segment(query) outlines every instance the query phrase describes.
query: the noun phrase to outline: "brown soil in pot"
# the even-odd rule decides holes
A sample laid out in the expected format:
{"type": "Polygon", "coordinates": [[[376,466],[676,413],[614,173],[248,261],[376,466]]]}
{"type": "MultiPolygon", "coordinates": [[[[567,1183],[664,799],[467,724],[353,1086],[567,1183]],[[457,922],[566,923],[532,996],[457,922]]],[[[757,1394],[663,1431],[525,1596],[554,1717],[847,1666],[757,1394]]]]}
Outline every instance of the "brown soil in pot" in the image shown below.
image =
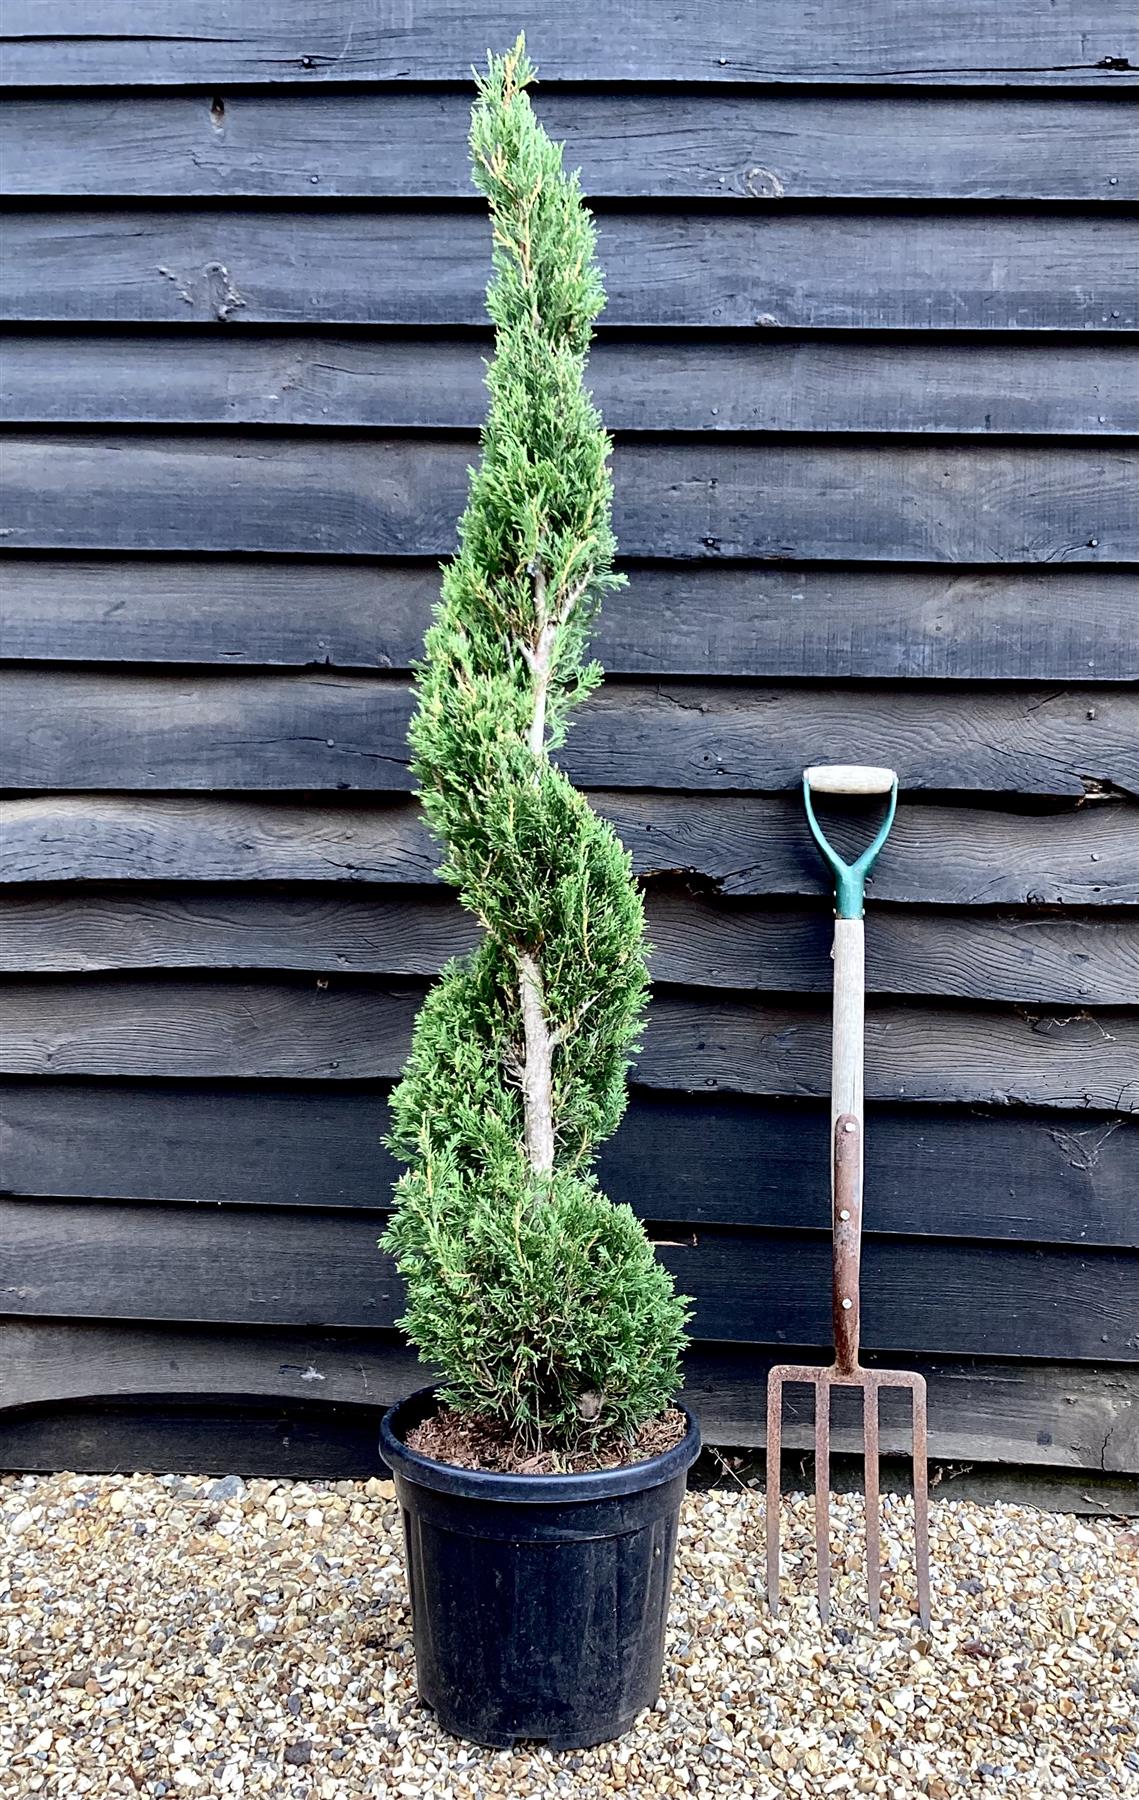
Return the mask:
{"type": "Polygon", "coordinates": [[[688,1426],[684,1414],[674,1408],[643,1425],[631,1441],[612,1432],[596,1438],[573,1453],[544,1450],[537,1453],[517,1443],[500,1423],[483,1415],[462,1415],[445,1408],[413,1427],[406,1435],[408,1447],[427,1458],[459,1467],[497,1473],[540,1475],[592,1472],[645,1462],[673,1448],[683,1440],[688,1426]]]}

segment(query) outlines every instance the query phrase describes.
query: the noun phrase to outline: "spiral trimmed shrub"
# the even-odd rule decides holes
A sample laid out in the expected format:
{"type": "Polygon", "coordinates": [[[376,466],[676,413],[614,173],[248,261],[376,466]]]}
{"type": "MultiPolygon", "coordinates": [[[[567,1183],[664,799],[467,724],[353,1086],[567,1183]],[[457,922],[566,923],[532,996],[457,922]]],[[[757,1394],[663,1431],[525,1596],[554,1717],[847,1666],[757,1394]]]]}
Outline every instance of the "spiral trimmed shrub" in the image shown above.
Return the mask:
{"type": "Polygon", "coordinates": [[[487,1415],[527,1447],[574,1451],[597,1432],[633,1434],[677,1393],[687,1311],[630,1208],[607,1202],[592,1173],[597,1145],[619,1124],[647,996],[643,912],[627,853],[549,756],[565,739],[571,709],[598,685],[603,671],[586,657],[590,629],[604,593],[615,586],[608,438],[583,381],[593,323],[605,303],[592,223],[575,176],[533,115],[526,90],[534,75],[521,40],[479,77],[469,139],[475,182],[488,200],[493,232],[493,275],[486,300],[496,333],[481,454],[417,674],[417,708],[409,735],[426,820],[446,848],[440,871],[483,927],[480,948],[446,966],[418,1015],[410,1057],[393,1098],[392,1150],[408,1165],[396,1188],[396,1211],[382,1244],[394,1253],[409,1295],[402,1324],[424,1360],[443,1374],[442,1399],[457,1411],[487,1415]]]}

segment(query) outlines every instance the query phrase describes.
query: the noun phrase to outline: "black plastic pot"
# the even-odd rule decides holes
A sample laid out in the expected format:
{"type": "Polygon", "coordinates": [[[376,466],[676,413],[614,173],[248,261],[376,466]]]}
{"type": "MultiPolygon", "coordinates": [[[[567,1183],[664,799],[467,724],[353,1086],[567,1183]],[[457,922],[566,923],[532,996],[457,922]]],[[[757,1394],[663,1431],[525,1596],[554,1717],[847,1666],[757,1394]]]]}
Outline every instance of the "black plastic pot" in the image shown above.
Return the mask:
{"type": "Polygon", "coordinates": [[[421,1456],[406,1445],[406,1433],[434,1409],[434,1390],[426,1387],[391,1409],[381,1423],[381,1453],[393,1472],[404,1524],[419,1694],[447,1731],[481,1744],[507,1748],[519,1739],[544,1739],[556,1750],[590,1746],[620,1736],[658,1696],[679,1514],[688,1469],[700,1451],[699,1426],[687,1411],[688,1430],[680,1445],[650,1460],[618,1469],[561,1476],[531,1476],[470,1471],[421,1456]]]}

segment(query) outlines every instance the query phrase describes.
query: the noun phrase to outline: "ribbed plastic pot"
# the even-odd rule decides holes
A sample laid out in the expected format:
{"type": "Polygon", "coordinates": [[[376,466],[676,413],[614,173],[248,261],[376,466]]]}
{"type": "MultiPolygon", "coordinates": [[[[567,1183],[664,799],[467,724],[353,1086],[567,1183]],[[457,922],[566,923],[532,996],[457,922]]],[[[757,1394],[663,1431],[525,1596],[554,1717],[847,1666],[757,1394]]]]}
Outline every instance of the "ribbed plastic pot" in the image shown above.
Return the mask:
{"type": "Polygon", "coordinates": [[[480,1744],[507,1748],[520,1739],[543,1739],[555,1750],[585,1747],[619,1737],[658,1697],[679,1515],[688,1470],[701,1449],[698,1423],[685,1409],[688,1429],[681,1443],[658,1457],[622,1468],[560,1476],[499,1474],[463,1469],[422,1456],[408,1447],[405,1435],[435,1407],[434,1390],[426,1387],[391,1409],[381,1423],[381,1454],[392,1470],[404,1525],[419,1695],[445,1730],[480,1744]]]}

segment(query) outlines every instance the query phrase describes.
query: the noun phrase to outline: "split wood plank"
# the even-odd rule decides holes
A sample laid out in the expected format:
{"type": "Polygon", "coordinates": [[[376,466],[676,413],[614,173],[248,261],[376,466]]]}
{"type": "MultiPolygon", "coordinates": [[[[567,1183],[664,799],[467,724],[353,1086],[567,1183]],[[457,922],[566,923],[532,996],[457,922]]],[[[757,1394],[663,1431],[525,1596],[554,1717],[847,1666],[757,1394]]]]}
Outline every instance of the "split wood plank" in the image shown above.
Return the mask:
{"type": "MultiPolygon", "coordinates": [[[[0,1086],[6,1188],[23,1196],[374,1209],[387,1206],[400,1168],[381,1145],[390,1126],[385,1084],[92,1081],[7,1079],[0,1086]]],[[[1139,1249],[1139,1120],[1059,1111],[1036,1117],[1004,1110],[871,1102],[867,1136],[867,1222],[878,1233],[1139,1249]]],[[[603,1191],[643,1216],[704,1224],[826,1230],[829,1220],[827,1121],[824,1104],[710,1094],[687,1095],[637,1086],[618,1134],[601,1148],[599,1167],[603,1191]]]]}
{"type": "MultiPolygon", "coordinates": [[[[49,794],[0,802],[0,881],[19,883],[89,881],[177,881],[401,884],[433,883],[439,852],[409,797],[381,797],[366,805],[260,797],[76,794],[49,794]]],[[[1119,906],[1139,904],[1139,809],[1103,799],[1060,811],[1029,813],[924,804],[902,799],[886,854],[872,875],[871,900],[950,906],[1119,906]]],[[[599,792],[591,794],[596,808],[614,824],[641,877],[692,877],[729,896],[819,895],[829,891],[825,872],[804,829],[801,801],[792,796],[599,792]]],[[[834,824],[835,841],[847,856],[855,849],[853,823],[839,819],[834,824]]]]}
{"type": "MultiPolygon", "coordinates": [[[[1139,197],[1139,128],[1121,96],[1045,92],[1022,94],[813,94],[808,90],[737,96],[683,92],[569,92],[538,86],[534,110],[581,175],[586,196],[779,200],[800,198],[1120,201],[1139,197]]],[[[8,194],[29,197],[117,198],[275,197],[464,199],[472,194],[468,149],[469,93],[414,91],[216,93],[213,89],[193,94],[63,94],[7,101],[0,119],[0,164],[8,194]]]]}
{"type": "MultiPolygon", "coordinates": [[[[1132,447],[996,446],[968,441],[943,445],[784,439],[739,444],[706,437],[682,443],[631,438],[614,455],[614,528],[626,556],[715,562],[724,558],[985,564],[1139,562],[1139,452],[1132,447]]],[[[476,448],[473,441],[425,434],[393,439],[76,433],[12,434],[5,445],[7,477],[0,524],[8,549],[56,550],[338,553],[361,556],[444,556],[452,554],[476,448]]]]}
{"type": "MultiPolygon", "coordinates": [[[[11,979],[0,994],[0,1067],[10,1074],[388,1080],[398,1076],[409,1049],[412,1022],[423,995],[422,985],[362,978],[188,978],[181,976],[11,979]]],[[[1139,1013],[1110,1009],[1064,1013],[878,1003],[867,1010],[866,1095],[885,1100],[1013,1104],[1126,1112],[1139,1111],[1139,1013]]],[[[775,1004],[740,996],[668,990],[655,998],[635,1078],[660,1089],[812,1097],[829,1092],[829,1016],[821,1003],[775,1004]]]]}
{"type": "MultiPolygon", "coordinates": [[[[585,787],[682,789],[695,792],[776,790],[797,785],[808,762],[852,760],[897,768],[902,788],[1083,798],[1091,782],[1139,793],[1139,689],[912,685],[904,688],[774,687],[660,681],[656,685],[610,682],[579,710],[559,761],[576,783],[585,787]]],[[[0,699],[7,727],[0,781],[12,789],[411,791],[407,739],[413,701],[406,681],[384,675],[211,673],[160,674],[9,665],[0,676],[0,699]]]]}
{"type": "MultiPolygon", "coordinates": [[[[381,1333],[322,1334],[317,1331],[196,1329],[88,1322],[12,1320],[0,1325],[0,1449],[17,1407],[58,1408],[79,1403],[162,1399],[175,1402],[212,1394],[216,1402],[294,1401],[366,1412],[374,1430],[374,1414],[427,1379],[423,1367],[401,1341],[381,1333]]],[[[926,1358],[920,1363],[930,1389],[931,1454],[942,1459],[1025,1463],[1037,1467],[1139,1472],[1139,1389],[1133,1369],[1045,1363],[1016,1365],[926,1358]]],[[[781,1352],[696,1342],[687,1353],[684,1397],[699,1413],[706,1441],[733,1446],[763,1445],[765,1373],[781,1352]]],[[[811,1449],[811,1425],[799,1390],[787,1391],[786,1448],[811,1449]]],[[[884,1418],[883,1453],[904,1455],[907,1440],[892,1416],[884,1418]]],[[[831,1443],[838,1452],[861,1451],[861,1436],[838,1422],[831,1443]]]]}
{"type": "MultiPolygon", "coordinates": [[[[874,211],[800,203],[758,208],[753,204],[694,206],[692,211],[607,206],[598,213],[598,254],[605,273],[609,325],[866,329],[1127,330],[1139,317],[1135,286],[1139,257],[1131,221],[1114,210],[1055,214],[1042,210],[951,210],[914,206],[874,211]]],[[[0,274],[0,316],[8,320],[227,325],[276,324],[486,325],[485,290],[490,268],[490,234],[483,211],[474,204],[378,207],[373,203],[319,202],[297,213],[277,206],[184,203],[171,206],[11,208],[4,221],[5,265],[0,274]]]]}
{"type": "MultiPolygon", "coordinates": [[[[593,648],[609,674],[695,675],[778,678],[1118,681],[1139,679],[1139,643],[1134,575],[1082,564],[1006,569],[817,565],[796,568],[645,563],[626,566],[630,585],[608,596],[593,635],[593,648]]],[[[406,670],[418,656],[440,585],[435,562],[171,556],[9,558],[0,599],[0,632],[8,659],[75,662],[172,663],[244,667],[330,666],[406,670]]]]}
{"type": "MultiPolygon", "coordinates": [[[[1130,345],[1102,333],[1081,341],[1019,336],[763,332],[615,335],[603,326],[589,358],[588,381],[609,428],[615,431],[801,431],[991,435],[1112,436],[1139,431],[1139,392],[1130,345]]],[[[268,426],[279,428],[475,429],[486,414],[485,362],[493,346],[485,331],[446,338],[376,332],[330,335],[121,328],[74,332],[19,325],[0,333],[0,418],[33,425],[268,426]]]]}
{"type": "MultiPolygon", "coordinates": [[[[868,0],[854,14],[838,0],[825,0],[808,11],[786,0],[765,7],[761,32],[750,0],[711,0],[697,11],[677,8],[665,15],[651,0],[631,0],[621,8],[619,31],[599,8],[544,1],[526,8],[526,27],[547,79],[650,83],[842,83],[1047,85],[1125,85],[1139,62],[1134,19],[1124,0],[1060,0],[1043,11],[1036,0],[1007,0],[998,10],[977,0],[948,0],[933,10],[921,0],[868,0]]],[[[498,3],[473,9],[457,0],[423,0],[413,8],[388,6],[363,14],[357,0],[262,0],[254,12],[233,0],[215,0],[205,30],[200,0],[151,0],[143,21],[133,0],[9,0],[4,27],[5,80],[13,86],[157,86],[235,82],[312,85],[368,81],[469,83],[471,65],[484,65],[488,45],[509,46],[517,35],[518,10],[498,3]]]]}
{"type": "MultiPolygon", "coordinates": [[[[310,1212],[0,1200],[0,1294],[5,1312],[20,1317],[160,1320],[203,1323],[392,1328],[406,1301],[391,1259],[375,1247],[382,1217],[361,1212],[310,1212]]],[[[868,1237],[863,1248],[863,1337],[869,1349],[1101,1362],[1138,1362],[1139,1257],[1133,1253],[868,1237]]],[[[787,1235],[705,1228],[687,1240],[655,1239],[659,1256],[694,1303],[694,1335],[723,1342],[777,1341],[823,1347],[830,1342],[830,1235],[787,1235]]]]}
{"type": "MultiPolygon", "coordinates": [[[[117,970],[186,969],[297,970],[406,976],[435,975],[449,957],[471,950],[480,936],[474,920],[450,896],[399,889],[384,896],[336,888],[298,894],[198,884],[188,888],[10,890],[0,901],[0,970],[12,973],[82,973],[117,970]]],[[[1100,917],[1070,910],[1063,918],[986,913],[980,916],[909,908],[874,910],[867,948],[867,990],[878,993],[1083,1006],[1139,1005],[1139,918],[1100,917]]],[[[830,992],[831,923],[828,912],[719,900],[649,888],[646,916],[653,979],[658,983],[769,992],[830,992]]]]}

